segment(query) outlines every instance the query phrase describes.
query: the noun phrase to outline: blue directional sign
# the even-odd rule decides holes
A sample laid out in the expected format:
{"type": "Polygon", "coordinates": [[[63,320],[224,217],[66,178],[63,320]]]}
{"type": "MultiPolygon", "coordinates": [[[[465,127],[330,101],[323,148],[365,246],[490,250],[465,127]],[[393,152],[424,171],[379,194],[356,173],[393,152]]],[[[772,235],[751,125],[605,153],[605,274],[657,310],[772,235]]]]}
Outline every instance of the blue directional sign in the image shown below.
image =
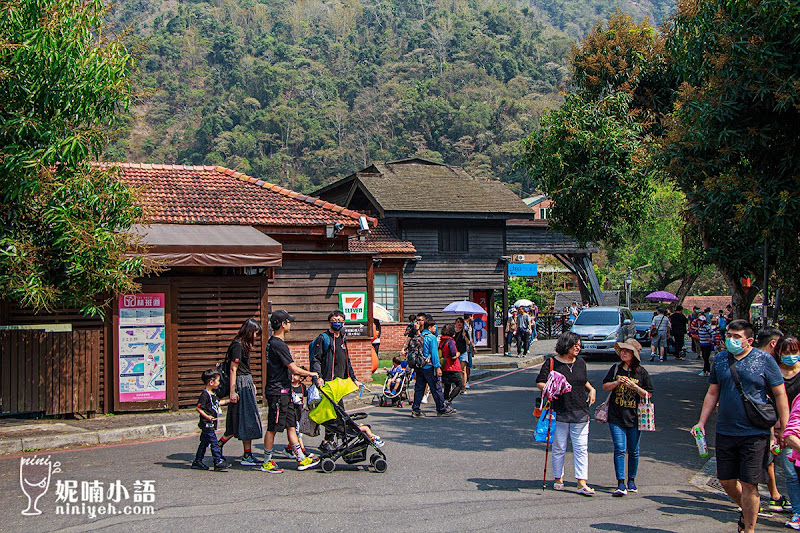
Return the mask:
{"type": "Polygon", "coordinates": [[[533,277],[538,276],[538,264],[532,263],[523,264],[521,263],[510,263],[508,266],[508,276],[513,277],[533,277]]]}

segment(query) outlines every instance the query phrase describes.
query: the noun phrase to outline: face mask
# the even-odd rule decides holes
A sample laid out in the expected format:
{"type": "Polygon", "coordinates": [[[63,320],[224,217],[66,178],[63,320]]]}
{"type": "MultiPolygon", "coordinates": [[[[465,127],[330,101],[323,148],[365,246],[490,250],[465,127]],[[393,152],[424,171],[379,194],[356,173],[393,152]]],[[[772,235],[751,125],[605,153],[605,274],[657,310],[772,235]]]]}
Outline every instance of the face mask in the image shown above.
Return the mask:
{"type": "Polygon", "coordinates": [[[800,354],[788,354],[790,355],[785,355],[781,357],[781,362],[788,366],[794,366],[799,360],[800,362],[800,354]]]}
{"type": "Polygon", "coordinates": [[[744,352],[743,341],[737,339],[727,338],[725,340],[726,349],[733,355],[737,355],[744,352]]]}
{"type": "Polygon", "coordinates": [[[331,329],[335,331],[340,331],[343,327],[343,322],[332,322],[331,325],[331,329]]]}

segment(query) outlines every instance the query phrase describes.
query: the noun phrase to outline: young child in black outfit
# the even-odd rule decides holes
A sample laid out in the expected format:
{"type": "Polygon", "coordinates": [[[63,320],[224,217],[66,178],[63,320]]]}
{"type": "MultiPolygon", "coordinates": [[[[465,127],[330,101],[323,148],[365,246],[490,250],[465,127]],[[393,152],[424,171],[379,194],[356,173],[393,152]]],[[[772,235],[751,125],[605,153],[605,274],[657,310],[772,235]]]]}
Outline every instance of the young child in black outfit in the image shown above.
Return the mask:
{"type": "Polygon", "coordinates": [[[208,369],[202,373],[202,378],[205,388],[199,397],[196,409],[200,415],[198,425],[201,430],[200,443],[194,460],[191,467],[197,469],[210,470],[203,462],[206,450],[210,445],[214,464],[214,471],[225,471],[229,465],[225,462],[216,434],[218,416],[222,413],[220,406],[230,403],[228,399],[219,400],[215,393],[220,383],[220,373],[215,369],[208,369]]]}

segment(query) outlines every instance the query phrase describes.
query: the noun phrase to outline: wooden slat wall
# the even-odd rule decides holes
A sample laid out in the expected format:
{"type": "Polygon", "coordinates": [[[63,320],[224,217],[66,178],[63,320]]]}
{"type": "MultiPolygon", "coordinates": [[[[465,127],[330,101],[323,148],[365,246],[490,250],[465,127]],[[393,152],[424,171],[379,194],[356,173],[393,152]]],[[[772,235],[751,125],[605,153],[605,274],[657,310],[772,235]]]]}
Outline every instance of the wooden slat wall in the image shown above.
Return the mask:
{"type": "Polygon", "coordinates": [[[97,350],[100,355],[99,367],[97,377],[99,388],[98,411],[106,413],[106,407],[111,408],[104,405],[105,376],[106,344],[106,329],[103,319],[98,317],[88,317],[82,314],[76,309],[64,309],[45,314],[37,314],[31,309],[19,308],[7,302],[7,320],[2,321],[9,325],[32,324],[72,324],[73,331],[89,330],[98,332],[96,339],[97,344],[91,348],[97,350]]]}
{"type": "MultiPolygon", "coordinates": [[[[259,277],[229,278],[193,280],[187,277],[175,282],[177,286],[177,307],[178,395],[180,406],[194,405],[203,387],[201,376],[204,370],[212,367],[225,356],[228,347],[245,320],[251,317],[261,321],[261,305],[265,284],[259,277]]],[[[251,369],[259,396],[263,392],[261,346],[260,340],[251,353],[251,369]]]]}
{"type": "MultiPolygon", "coordinates": [[[[512,226],[507,229],[507,254],[549,254],[572,253],[586,253],[588,248],[580,246],[576,240],[546,227],[528,226],[512,226]]],[[[592,247],[588,252],[597,251],[592,247]]]]}
{"type": "Polygon", "coordinates": [[[441,313],[442,309],[451,302],[470,298],[470,290],[504,289],[505,264],[499,261],[504,252],[504,225],[495,221],[471,225],[464,223],[469,232],[469,252],[464,254],[447,254],[438,252],[438,227],[436,222],[404,220],[400,224],[402,228],[402,238],[410,240],[422,257],[421,261],[407,264],[403,274],[404,296],[404,314],[427,312],[432,314],[437,321],[452,322],[454,316],[441,313]]]}
{"type": "MultiPolygon", "coordinates": [[[[318,260],[288,259],[284,256],[283,266],[276,268],[274,284],[270,286],[270,298],[273,310],[284,309],[296,316],[297,320],[289,334],[289,340],[293,342],[309,342],[322,331],[328,329],[327,315],[339,307],[338,292],[357,291],[368,291],[366,259],[332,260],[318,260]]],[[[301,360],[307,360],[307,352],[301,360]]]]}
{"type": "Polygon", "coordinates": [[[2,383],[0,413],[42,413],[49,415],[97,412],[100,406],[99,376],[101,355],[100,344],[101,330],[84,330],[69,332],[46,332],[31,330],[14,330],[0,331],[0,385],[2,383]]]}

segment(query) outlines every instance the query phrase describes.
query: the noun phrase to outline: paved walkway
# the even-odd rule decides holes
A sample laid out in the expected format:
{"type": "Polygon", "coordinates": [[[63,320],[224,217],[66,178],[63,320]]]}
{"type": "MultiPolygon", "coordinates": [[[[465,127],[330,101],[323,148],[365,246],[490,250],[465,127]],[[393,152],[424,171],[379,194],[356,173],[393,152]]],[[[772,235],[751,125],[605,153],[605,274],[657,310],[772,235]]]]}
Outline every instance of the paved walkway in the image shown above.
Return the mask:
{"type": "MultiPolygon", "coordinates": [[[[8,418],[0,419],[0,454],[8,454],[49,449],[169,438],[197,433],[198,416],[194,408],[185,408],[178,411],[167,411],[109,415],[100,415],[90,419],[32,419],[8,418]]],[[[533,342],[527,358],[506,357],[501,354],[480,354],[474,357],[473,381],[494,370],[522,368],[540,363],[545,355],[552,353],[555,340],[533,342]]],[[[380,386],[375,385],[372,393],[366,390],[360,398],[354,395],[346,399],[346,407],[351,410],[370,403],[380,391],[380,386]]],[[[221,428],[225,425],[224,414],[218,423],[221,428]]],[[[266,416],[266,409],[262,409],[262,421],[266,416]]]]}

